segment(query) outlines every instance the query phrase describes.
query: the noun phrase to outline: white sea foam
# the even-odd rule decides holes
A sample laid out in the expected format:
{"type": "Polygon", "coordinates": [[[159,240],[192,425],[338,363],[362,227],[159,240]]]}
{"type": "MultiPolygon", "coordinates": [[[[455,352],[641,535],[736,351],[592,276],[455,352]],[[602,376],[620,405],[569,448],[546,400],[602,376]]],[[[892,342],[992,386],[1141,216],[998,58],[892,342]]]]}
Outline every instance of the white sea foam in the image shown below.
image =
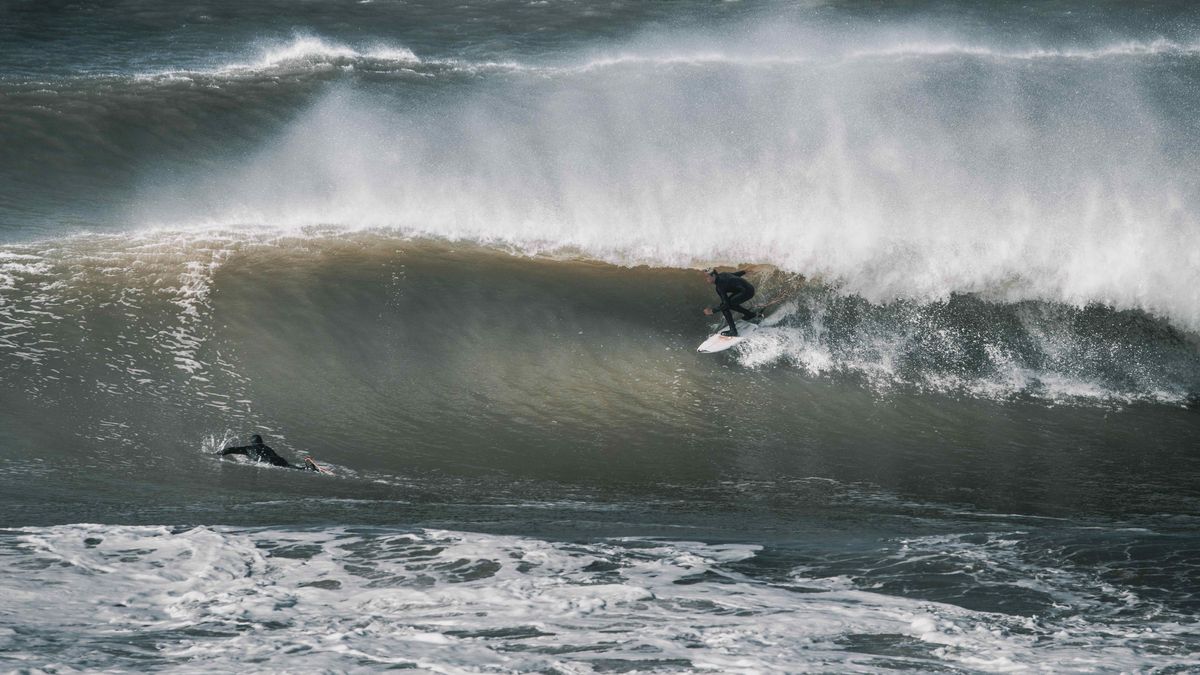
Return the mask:
{"type": "Polygon", "coordinates": [[[1089,330],[1073,326],[1077,316],[1068,309],[1043,310],[1060,316],[1025,317],[1018,333],[1001,326],[990,326],[981,333],[920,306],[887,309],[858,306],[853,312],[858,321],[831,327],[831,299],[809,297],[805,303],[793,301],[778,307],[752,338],[739,344],[733,353],[741,364],[754,369],[782,364],[802,369],[813,376],[846,375],[863,380],[876,391],[885,392],[900,387],[994,399],[1024,396],[1053,403],[1094,404],[1124,404],[1140,401],[1180,404],[1190,396],[1185,381],[1179,381],[1179,365],[1152,343],[1112,345],[1108,339],[1091,335],[1089,330]]]}
{"type": "MultiPolygon", "coordinates": [[[[405,665],[435,672],[535,671],[590,672],[620,667],[680,671],[759,672],[800,668],[869,673],[890,664],[914,668],[965,667],[990,672],[1043,668],[1140,670],[1150,665],[1187,664],[1191,659],[1141,652],[1138,631],[1073,619],[1068,640],[1065,626],[860,590],[846,577],[813,578],[798,570],[791,581],[769,583],[743,575],[729,565],[755,556],[758,546],[624,540],[577,544],[450,531],[306,530],[141,527],[73,525],[48,528],[25,528],[0,540],[0,585],[9,611],[0,616],[0,661],[35,668],[131,668],[150,649],[164,666],[198,669],[347,670],[405,665]]],[[[1004,548],[919,541],[924,556],[949,546],[989,567],[1004,548]]],[[[1142,623],[1159,640],[1186,639],[1184,626],[1142,623]]],[[[1043,575],[1040,584],[1059,594],[1070,579],[1043,575]]]]}

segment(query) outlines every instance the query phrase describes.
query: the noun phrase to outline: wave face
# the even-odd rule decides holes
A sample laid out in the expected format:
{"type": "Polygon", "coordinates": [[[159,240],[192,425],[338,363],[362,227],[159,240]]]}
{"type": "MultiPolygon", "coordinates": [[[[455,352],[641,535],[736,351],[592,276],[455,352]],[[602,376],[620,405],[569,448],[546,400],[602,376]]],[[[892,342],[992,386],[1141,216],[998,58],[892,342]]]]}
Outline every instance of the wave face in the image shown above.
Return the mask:
{"type": "MultiPolygon", "coordinates": [[[[619,267],[575,258],[518,256],[492,248],[414,239],[392,231],[355,233],[329,229],[274,232],[156,231],[135,235],[81,235],[61,241],[0,246],[0,363],[14,376],[9,383],[23,398],[91,406],[99,390],[110,395],[114,414],[135,399],[185,407],[200,401],[215,414],[244,417],[259,398],[281,391],[323,392],[333,385],[325,368],[296,372],[294,363],[336,363],[346,370],[335,385],[339,400],[351,394],[365,410],[380,406],[361,396],[377,396],[417,420],[454,410],[472,416],[464,390],[505,401],[506,414],[519,418],[522,401],[545,399],[548,390],[582,411],[600,391],[573,383],[581,358],[605,373],[604,396],[640,392],[644,405],[613,410],[622,425],[641,426],[648,411],[669,409],[694,396],[680,375],[706,362],[689,353],[716,325],[697,311],[715,300],[700,275],[687,270],[619,267]],[[425,405],[415,406],[409,380],[429,395],[425,405]],[[562,358],[561,368],[523,358],[550,359],[552,353],[562,358]],[[358,377],[380,388],[363,390],[358,377]],[[413,360],[436,364],[426,371],[413,360]]],[[[840,289],[765,268],[749,273],[770,313],[756,337],[728,355],[740,367],[856,383],[875,395],[919,391],[993,399],[1108,406],[1139,402],[1184,404],[1200,387],[1200,360],[1193,337],[1143,313],[1038,302],[999,303],[957,294],[943,302],[874,304],[840,289]]],[[[790,399],[796,382],[780,384],[770,398],[790,399]]],[[[677,422],[681,427],[701,421],[686,412],[677,422]]],[[[587,426],[597,421],[585,414],[571,419],[587,426]]]]}
{"type": "MultiPolygon", "coordinates": [[[[860,458],[894,442],[924,448],[929,427],[943,430],[933,456],[965,446],[987,448],[1002,462],[1032,414],[1039,430],[1016,446],[1060,443],[1058,433],[1076,434],[1122,454],[1143,443],[1093,426],[1111,412],[1156,420],[1159,431],[1146,448],[1191,448],[1196,428],[1185,405],[1200,386],[1196,345],[1176,328],[1138,313],[1037,303],[1001,304],[959,295],[944,303],[875,304],[777,271],[752,272],[763,301],[778,301],[755,339],[721,357],[696,354],[695,347],[717,325],[698,311],[713,302],[710,288],[694,270],[619,267],[586,260],[519,256],[489,248],[334,229],[323,232],[261,234],[168,231],[88,236],[0,247],[0,361],[4,425],[19,475],[43,476],[29,460],[46,452],[80,472],[99,465],[172,486],[193,472],[212,470],[206,454],[253,429],[271,435],[290,458],[307,452],[386,484],[409,472],[524,476],[532,480],[572,481],[593,470],[617,481],[720,480],[730,468],[722,457],[696,462],[733,442],[770,450],[751,473],[805,471],[807,446],[860,458]],[[973,419],[995,413],[1002,418],[986,438],[978,437],[973,419]],[[882,415],[879,427],[863,428],[861,419],[882,415]]],[[[865,479],[856,468],[842,479],[865,479]]]]}
{"type": "MultiPolygon", "coordinates": [[[[9,453],[0,478],[39,485],[9,496],[38,523],[63,516],[41,493],[105,494],[141,493],[130,514],[184,497],[203,502],[221,464],[210,453],[258,432],[290,460],[313,452],[351,482],[304,489],[358,492],[360,483],[435,494],[484,491],[519,501],[581,482],[584,496],[647,486],[806,477],[819,465],[846,483],[866,481],[909,487],[909,470],[933,477],[921,498],[935,501],[946,483],[978,494],[992,509],[1017,510],[1057,481],[1073,482],[1080,468],[1073,460],[1053,465],[1034,483],[1021,471],[982,489],[960,463],[980,454],[1002,467],[1032,450],[1055,457],[1078,445],[1107,458],[1084,471],[1098,488],[1060,495],[1065,502],[1105,511],[1141,501],[1190,500],[1189,474],[1165,475],[1197,440],[1190,395],[1200,389],[1196,344],[1174,327],[1139,313],[1038,303],[1002,304],[959,295],[945,302],[876,304],[774,270],[751,272],[763,301],[777,301],[754,340],[722,356],[699,355],[694,348],[717,325],[699,312],[713,301],[711,289],[694,270],[620,267],[577,258],[520,256],[486,247],[407,238],[391,232],[346,233],[336,228],[305,233],[183,232],[95,235],[0,247],[0,437],[9,453]],[[1109,474],[1131,456],[1147,458],[1136,486],[1109,474]],[[877,473],[904,456],[912,469],[877,473]]],[[[231,514],[192,505],[222,522],[231,514]]],[[[105,498],[92,507],[109,514],[105,498]]]]}

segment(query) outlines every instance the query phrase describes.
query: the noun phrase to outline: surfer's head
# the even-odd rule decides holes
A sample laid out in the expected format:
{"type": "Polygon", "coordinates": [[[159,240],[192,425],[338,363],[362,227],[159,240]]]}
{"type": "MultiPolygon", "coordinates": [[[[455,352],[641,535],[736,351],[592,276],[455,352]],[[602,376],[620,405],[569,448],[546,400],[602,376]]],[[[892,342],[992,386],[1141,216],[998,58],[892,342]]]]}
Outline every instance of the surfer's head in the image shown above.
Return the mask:
{"type": "Polygon", "coordinates": [[[717,276],[717,272],[715,268],[709,268],[704,270],[705,275],[710,283],[714,283],[717,276]]]}
{"type": "Polygon", "coordinates": [[[251,439],[252,444],[263,444],[263,440],[261,436],[262,435],[254,434],[251,439]]]}

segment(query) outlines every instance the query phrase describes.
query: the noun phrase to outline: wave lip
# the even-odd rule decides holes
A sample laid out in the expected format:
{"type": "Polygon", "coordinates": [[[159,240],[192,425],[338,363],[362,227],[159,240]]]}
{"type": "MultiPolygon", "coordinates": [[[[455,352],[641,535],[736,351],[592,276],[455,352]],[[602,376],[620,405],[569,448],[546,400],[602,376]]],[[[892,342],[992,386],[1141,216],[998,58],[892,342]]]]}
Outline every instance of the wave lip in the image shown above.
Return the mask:
{"type": "Polygon", "coordinates": [[[1110,58],[1168,55],[1181,56],[1200,56],[1200,42],[1186,43],[1159,37],[1148,41],[1127,40],[1091,47],[1068,47],[1062,48],[1034,46],[1021,50],[1005,49],[955,40],[900,40],[890,45],[863,47],[845,50],[788,50],[765,52],[755,48],[714,49],[668,52],[627,50],[608,55],[602,55],[570,65],[542,68],[547,72],[570,73],[585,72],[634,65],[669,66],[698,66],[721,65],[751,68],[878,60],[882,59],[936,57],[965,57],[1020,61],[1049,60],[1096,60],[1110,58]]]}
{"type": "Polygon", "coordinates": [[[840,49],[792,47],[766,50],[756,45],[733,44],[708,48],[669,50],[636,46],[565,62],[525,62],[513,60],[474,60],[459,58],[423,58],[407,47],[380,43],[369,46],[352,46],[314,35],[297,35],[288,42],[260,46],[257,59],[237,61],[207,69],[170,69],[135,75],[135,79],[148,80],[210,76],[236,77],[260,74],[278,74],[358,68],[410,70],[426,68],[470,73],[491,72],[523,72],[545,76],[566,76],[633,66],[668,67],[698,67],[722,65],[744,68],[768,68],[888,59],[963,57],[1021,61],[1050,60],[1094,60],[1127,57],[1200,55],[1200,42],[1183,42],[1162,37],[1146,40],[1126,40],[1090,47],[1031,46],[1025,49],[1006,49],[954,39],[906,39],[886,41],[877,46],[840,49]]]}
{"type": "Polygon", "coordinates": [[[421,66],[425,62],[411,50],[404,47],[383,45],[366,48],[356,48],[323,39],[316,36],[298,36],[289,43],[267,47],[261,51],[257,59],[249,62],[235,62],[206,69],[172,69],[139,74],[134,79],[145,81],[185,79],[200,77],[239,78],[270,74],[280,75],[327,71],[337,68],[351,69],[361,66],[372,66],[376,68],[409,69],[421,66]]]}
{"type": "Polygon", "coordinates": [[[238,64],[227,66],[221,70],[226,72],[249,69],[266,69],[295,64],[332,63],[364,59],[410,64],[418,64],[422,61],[411,50],[401,47],[382,47],[361,51],[346,46],[328,42],[317,37],[298,37],[289,44],[267,50],[256,64],[244,65],[238,64]]]}
{"type": "Polygon", "coordinates": [[[1011,60],[1071,59],[1090,60],[1107,58],[1164,55],[1175,55],[1192,56],[1200,54],[1200,43],[1184,43],[1164,38],[1157,38],[1149,41],[1128,40],[1089,48],[1063,48],[1033,47],[1023,50],[1005,50],[950,41],[905,41],[889,47],[860,49],[846,53],[848,57],[854,59],[869,59],[887,57],[958,56],[984,57],[1011,60]]]}
{"type": "Polygon", "coordinates": [[[339,69],[350,71],[361,69],[382,72],[461,72],[470,74],[489,71],[534,71],[538,68],[509,61],[475,61],[453,58],[423,58],[407,47],[378,43],[372,46],[352,46],[308,35],[294,37],[290,42],[262,48],[257,58],[249,61],[238,61],[206,69],[179,69],[158,71],[137,75],[135,80],[161,80],[200,78],[243,78],[269,75],[274,76],[299,75],[324,72],[339,69]]]}

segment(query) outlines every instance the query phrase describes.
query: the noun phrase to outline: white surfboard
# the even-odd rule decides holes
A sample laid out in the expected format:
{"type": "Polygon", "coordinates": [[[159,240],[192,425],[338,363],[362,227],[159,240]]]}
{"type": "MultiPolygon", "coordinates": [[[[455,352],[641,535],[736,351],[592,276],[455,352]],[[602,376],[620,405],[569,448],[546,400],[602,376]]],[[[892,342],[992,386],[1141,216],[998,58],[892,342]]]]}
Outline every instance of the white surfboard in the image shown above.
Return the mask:
{"type": "Polygon", "coordinates": [[[702,343],[697,349],[698,352],[707,353],[713,353],[726,350],[736,345],[755,332],[758,328],[757,324],[741,321],[736,321],[735,324],[739,334],[735,337],[722,336],[719,332],[711,336],[702,343]]]}

